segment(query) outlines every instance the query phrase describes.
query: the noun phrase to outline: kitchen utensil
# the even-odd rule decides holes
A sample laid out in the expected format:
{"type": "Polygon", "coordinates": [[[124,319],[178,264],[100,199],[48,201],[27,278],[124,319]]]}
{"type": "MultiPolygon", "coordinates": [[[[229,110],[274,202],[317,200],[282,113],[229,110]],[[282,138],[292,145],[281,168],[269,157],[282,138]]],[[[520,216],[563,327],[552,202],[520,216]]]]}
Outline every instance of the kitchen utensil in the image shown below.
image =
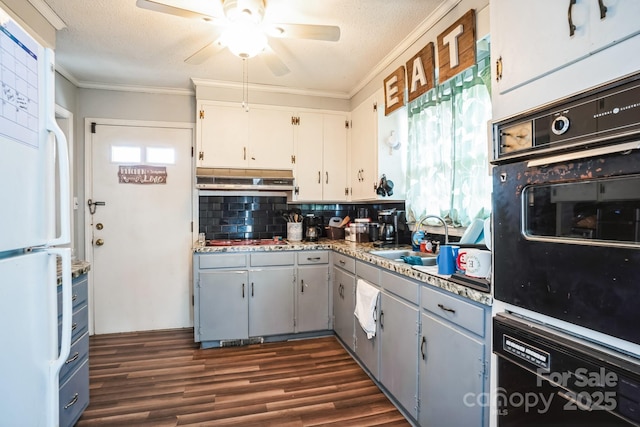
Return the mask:
{"type": "Polygon", "coordinates": [[[340,226],[342,222],[342,218],[338,217],[331,217],[329,221],[329,227],[340,227],[340,226]]]}
{"type": "Polygon", "coordinates": [[[290,241],[301,241],[302,239],[302,235],[303,227],[301,222],[288,222],[287,225],[287,239],[290,241]]]}
{"type": "Polygon", "coordinates": [[[345,227],[350,221],[350,217],[347,215],[342,221],[339,227],[345,227]]]}

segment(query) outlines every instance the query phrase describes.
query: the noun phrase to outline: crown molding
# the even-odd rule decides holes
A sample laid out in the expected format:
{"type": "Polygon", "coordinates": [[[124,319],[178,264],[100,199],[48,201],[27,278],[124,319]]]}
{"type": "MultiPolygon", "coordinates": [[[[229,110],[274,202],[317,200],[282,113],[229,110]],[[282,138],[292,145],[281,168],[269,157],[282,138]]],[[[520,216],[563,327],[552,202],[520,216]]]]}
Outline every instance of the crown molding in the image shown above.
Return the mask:
{"type": "Polygon", "coordinates": [[[66,23],[64,22],[44,0],[28,0],[29,3],[58,31],[63,29],[67,27],[66,23]]]}
{"type": "Polygon", "coordinates": [[[352,89],[349,94],[350,99],[361,90],[386,68],[403,54],[426,33],[435,26],[437,22],[444,18],[451,10],[459,4],[462,0],[445,0],[419,25],[396,46],[390,53],[386,55],[378,65],[371,70],[371,72],[352,89]]]}
{"type": "MultiPolygon", "coordinates": [[[[341,92],[333,92],[296,88],[292,88],[283,86],[265,85],[250,83],[249,82],[248,87],[249,90],[259,92],[289,94],[307,96],[321,97],[347,100],[351,98],[350,94],[341,92]]],[[[199,78],[191,78],[194,86],[231,89],[242,89],[243,87],[242,83],[225,81],[201,79],[199,78]]]]}

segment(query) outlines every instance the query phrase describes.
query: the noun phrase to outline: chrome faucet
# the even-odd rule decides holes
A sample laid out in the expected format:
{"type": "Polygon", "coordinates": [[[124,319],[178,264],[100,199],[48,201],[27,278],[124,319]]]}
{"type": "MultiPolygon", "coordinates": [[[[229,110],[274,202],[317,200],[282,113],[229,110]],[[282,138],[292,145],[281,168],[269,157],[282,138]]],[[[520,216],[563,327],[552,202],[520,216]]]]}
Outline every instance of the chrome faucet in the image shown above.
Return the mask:
{"type": "Polygon", "coordinates": [[[442,223],[444,227],[445,239],[445,245],[449,245],[448,234],[448,227],[445,221],[442,217],[435,215],[425,215],[425,216],[421,218],[416,227],[416,231],[418,231],[422,225],[425,220],[431,218],[439,220],[442,223]]]}

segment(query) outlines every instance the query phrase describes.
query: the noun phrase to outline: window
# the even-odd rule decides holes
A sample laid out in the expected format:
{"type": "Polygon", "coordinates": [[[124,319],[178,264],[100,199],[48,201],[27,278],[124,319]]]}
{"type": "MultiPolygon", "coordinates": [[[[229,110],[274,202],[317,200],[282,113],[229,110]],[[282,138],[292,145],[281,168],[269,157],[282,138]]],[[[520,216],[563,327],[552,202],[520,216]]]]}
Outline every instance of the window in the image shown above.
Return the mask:
{"type": "Polygon", "coordinates": [[[140,163],[141,159],[141,151],[140,147],[124,146],[111,146],[111,163],[140,163]]]}
{"type": "Polygon", "coordinates": [[[159,164],[175,164],[175,149],[171,148],[148,147],[146,150],[146,159],[148,163],[159,164]]]}
{"type": "Polygon", "coordinates": [[[488,156],[487,123],[491,118],[490,81],[490,63],[488,55],[475,65],[411,102],[408,107],[409,123],[409,140],[407,168],[407,209],[417,220],[425,214],[436,214],[446,219],[449,224],[455,227],[467,227],[475,218],[485,218],[489,215],[491,206],[491,178],[489,174],[488,156]]]}

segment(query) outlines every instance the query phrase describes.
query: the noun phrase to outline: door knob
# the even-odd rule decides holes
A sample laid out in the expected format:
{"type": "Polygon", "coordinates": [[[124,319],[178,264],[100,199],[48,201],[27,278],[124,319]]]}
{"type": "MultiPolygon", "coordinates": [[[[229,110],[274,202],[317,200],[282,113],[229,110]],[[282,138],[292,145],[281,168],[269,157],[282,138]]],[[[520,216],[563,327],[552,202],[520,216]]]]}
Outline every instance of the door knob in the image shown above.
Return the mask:
{"type": "Polygon", "coordinates": [[[100,246],[104,245],[104,240],[102,239],[97,239],[95,243],[97,245],[95,246],[100,246]]]}
{"type": "Polygon", "coordinates": [[[104,227],[102,223],[97,223],[96,225],[96,229],[98,230],[102,230],[104,227]]]}

